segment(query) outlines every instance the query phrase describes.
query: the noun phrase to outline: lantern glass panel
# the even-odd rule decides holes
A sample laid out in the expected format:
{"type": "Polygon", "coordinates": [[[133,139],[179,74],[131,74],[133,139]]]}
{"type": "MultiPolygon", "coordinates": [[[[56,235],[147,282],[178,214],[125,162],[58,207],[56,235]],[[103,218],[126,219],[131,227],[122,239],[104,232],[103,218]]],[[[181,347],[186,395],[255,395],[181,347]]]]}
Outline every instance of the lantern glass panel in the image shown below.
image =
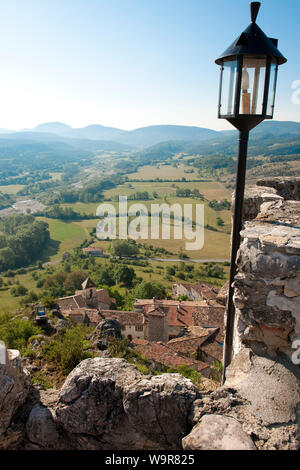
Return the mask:
{"type": "Polygon", "coordinates": [[[232,61],[228,61],[223,63],[222,72],[222,84],[221,88],[220,115],[226,116],[230,116],[234,114],[235,93],[236,89],[237,69],[238,65],[237,60],[232,61]]]}
{"type": "Polygon", "coordinates": [[[266,58],[259,58],[244,56],[243,61],[241,87],[240,110],[239,114],[246,115],[262,115],[263,111],[264,91],[265,87],[266,69],[266,58]]]}
{"type": "Polygon", "coordinates": [[[273,118],[275,102],[276,86],[277,82],[278,66],[277,61],[273,61],[271,64],[270,75],[270,82],[268,99],[267,110],[267,116],[269,116],[273,118]]]}

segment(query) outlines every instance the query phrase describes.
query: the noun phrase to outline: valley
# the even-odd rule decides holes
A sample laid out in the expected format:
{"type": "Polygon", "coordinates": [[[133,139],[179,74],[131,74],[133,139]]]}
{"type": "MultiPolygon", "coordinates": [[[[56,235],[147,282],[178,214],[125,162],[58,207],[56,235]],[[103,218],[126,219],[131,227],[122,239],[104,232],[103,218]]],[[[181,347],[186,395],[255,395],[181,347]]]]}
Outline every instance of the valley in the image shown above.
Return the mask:
{"type": "MultiPolygon", "coordinates": [[[[230,203],[235,180],[236,138],[234,131],[225,133],[181,126],[156,126],[140,129],[132,133],[98,126],[90,126],[84,130],[73,129],[57,123],[50,124],[25,132],[0,135],[0,195],[2,199],[2,217],[21,212],[28,215],[32,212],[35,220],[46,223],[49,231],[50,242],[37,257],[36,262],[9,268],[2,262],[0,297],[2,310],[16,308],[31,298],[37,298],[50,294],[42,286],[48,277],[65,269],[77,269],[78,265],[90,266],[90,260],[82,259],[81,249],[86,246],[102,246],[105,257],[91,260],[101,269],[111,262],[111,240],[99,240],[95,233],[99,219],[96,215],[97,207],[103,203],[113,205],[117,215],[117,237],[118,233],[118,205],[120,196],[127,196],[129,206],[142,203],[150,215],[152,204],[178,205],[183,210],[185,204],[192,205],[200,204],[204,206],[204,246],[201,250],[189,251],[185,250],[186,240],[174,239],[174,221],[171,217],[171,239],[163,239],[161,229],[159,239],[151,240],[141,238],[137,239],[138,253],[130,260],[123,259],[122,264],[133,265],[135,279],[161,283],[168,291],[174,282],[184,278],[189,279],[190,271],[186,276],[184,265],[197,267],[210,264],[222,267],[223,273],[221,277],[206,276],[203,272],[197,280],[207,281],[220,288],[227,278],[230,253],[231,212],[230,203]],[[27,292],[20,296],[11,296],[11,290],[19,285],[24,286],[27,292]],[[63,261],[65,254],[75,256],[74,264],[69,267],[67,261],[63,261]],[[22,211],[22,203],[25,199],[33,202],[22,211]],[[177,269],[168,269],[174,265],[177,269]]],[[[259,132],[254,132],[249,146],[248,183],[254,183],[259,177],[282,175],[294,175],[299,171],[300,159],[300,123],[280,123],[284,138],[277,137],[279,123],[263,123],[259,132]]],[[[116,284],[115,288],[124,296],[124,286],[116,284]]],[[[5,245],[4,239],[0,249],[0,261],[5,245]]],[[[195,210],[192,222],[195,231],[195,210]]],[[[107,285],[99,280],[98,287],[107,285]]],[[[129,290],[134,288],[135,280],[129,290]]],[[[134,217],[129,217],[129,224],[134,217]]]]}

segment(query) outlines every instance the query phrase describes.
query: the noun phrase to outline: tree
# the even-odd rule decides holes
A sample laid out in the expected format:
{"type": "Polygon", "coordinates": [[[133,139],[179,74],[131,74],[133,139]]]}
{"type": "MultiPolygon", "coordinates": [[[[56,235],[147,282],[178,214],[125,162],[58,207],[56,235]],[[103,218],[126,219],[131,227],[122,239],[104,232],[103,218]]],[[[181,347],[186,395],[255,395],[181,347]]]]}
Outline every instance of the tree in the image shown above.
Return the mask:
{"type": "Polygon", "coordinates": [[[117,284],[123,284],[126,286],[130,286],[135,276],[135,272],[133,268],[130,268],[124,265],[117,265],[114,271],[114,278],[117,284]]]}
{"type": "Polygon", "coordinates": [[[217,225],[221,227],[224,226],[224,221],[221,217],[217,217],[216,222],[217,225]]]}
{"type": "Polygon", "coordinates": [[[126,256],[132,256],[138,253],[138,249],[136,245],[131,241],[123,240],[114,240],[111,244],[109,250],[112,255],[115,256],[121,257],[126,256]]]}
{"type": "Polygon", "coordinates": [[[64,295],[65,293],[64,282],[66,281],[67,277],[68,274],[64,272],[59,272],[49,277],[44,283],[43,287],[48,291],[49,291],[50,295],[54,297],[60,297],[64,295]]]}
{"type": "Polygon", "coordinates": [[[151,299],[154,297],[159,299],[163,299],[166,295],[166,291],[164,286],[163,285],[156,282],[151,282],[143,281],[135,288],[134,292],[136,298],[145,299],[151,299]]]}
{"type": "Polygon", "coordinates": [[[86,278],[87,277],[85,273],[81,271],[75,271],[68,274],[63,286],[67,293],[73,293],[77,290],[81,289],[81,286],[83,282],[86,278]]]}
{"type": "Polygon", "coordinates": [[[174,276],[176,273],[175,269],[173,267],[169,266],[166,268],[167,275],[168,274],[170,276],[174,276]]]}
{"type": "Polygon", "coordinates": [[[10,291],[12,296],[17,297],[21,296],[25,296],[27,294],[28,290],[27,288],[22,285],[17,285],[19,286],[13,287],[10,291]]]}
{"type": "Polygon", "coordinates": [[[108,286],[112,286],[115,284],[115,280],[113,276],[113,272],[111,267],[108,265],[104,265],[100,270],[97,276],[97,283],[100,285],[108,286]]]}

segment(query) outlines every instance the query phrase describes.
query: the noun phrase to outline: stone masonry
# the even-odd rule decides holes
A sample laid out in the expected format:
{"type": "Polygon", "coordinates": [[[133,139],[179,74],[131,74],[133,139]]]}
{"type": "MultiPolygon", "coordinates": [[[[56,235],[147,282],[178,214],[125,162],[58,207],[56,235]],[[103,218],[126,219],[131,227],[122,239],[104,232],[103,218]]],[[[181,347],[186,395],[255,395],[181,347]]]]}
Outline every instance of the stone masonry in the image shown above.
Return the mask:
{"type": "Polygon", "coordinates": [[[239,268],[234,285],[234,302],[237,314],[234,348],[235,355],[243,346],[249,346],[256,352],[265,352],[273,357],[279,350],[291,358],[294,352],[293,345],[296,340],[300,340],[300,178],[281,180],[277,178],[272,180],[258,182],[258,187],[247,189],[245,200],[244,216],[246,221],[241,235],[242,241],[238,256],[238,264],[239,268]],[[265,188],[262,184],[269,185],[265,188]]]}

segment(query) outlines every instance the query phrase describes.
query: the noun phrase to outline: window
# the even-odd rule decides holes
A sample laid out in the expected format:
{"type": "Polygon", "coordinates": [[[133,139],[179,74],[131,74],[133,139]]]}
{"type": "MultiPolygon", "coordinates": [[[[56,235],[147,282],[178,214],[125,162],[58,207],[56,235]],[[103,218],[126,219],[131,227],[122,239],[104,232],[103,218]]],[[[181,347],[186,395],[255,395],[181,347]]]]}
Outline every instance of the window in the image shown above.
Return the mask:
{"type": "Polygon", "coordinates": [[[142,325],[139,325],[135,326],[135,331],[143,331],[143,326],[142,325]]]}
{"type": "Polygon", "coordinates": [[[125,331],[126,328],[125,325],[121,325],[121,330],[124,331],[125,331]]]}

